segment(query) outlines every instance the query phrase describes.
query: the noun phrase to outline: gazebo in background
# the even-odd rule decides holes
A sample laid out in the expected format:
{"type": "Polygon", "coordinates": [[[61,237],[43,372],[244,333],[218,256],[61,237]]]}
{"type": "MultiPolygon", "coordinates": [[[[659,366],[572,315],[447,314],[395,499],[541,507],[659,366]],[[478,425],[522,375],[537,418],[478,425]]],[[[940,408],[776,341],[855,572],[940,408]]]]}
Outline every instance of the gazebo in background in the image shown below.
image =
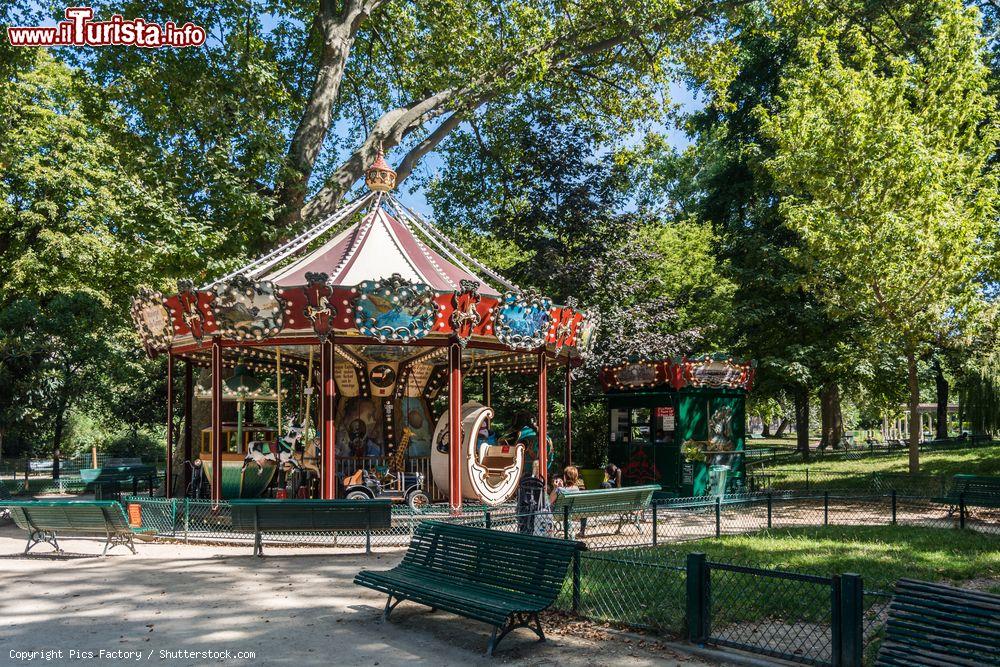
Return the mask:
{"type": "MultiPolygon", "coordinates": [[[[469,255],[432,224],[391,195],[396,176],[380,154],[365,176],[369,191],[283,245],[236,270],[200,286],[181,280],[176,294],[168,296],[142,288],[132,305],[133,318],[148,355],[167,354],[167,495],[172,494],[175,402],[173,379],[178,361],[184,362],[184,410],[183,459],[194,461],[192,425],[193,368],[211,368],[211,443],[222,443],[224,390],[228,370],[238,366],[250,373],[273,375],[279,415],[290,415],[289,402],[306,411],[296,417],[308,425],[318,415],[320,497],[336,498],[337,413],[348,416],[348,401],[375,408],[378,426],[357,426],[371,410],[339,427],[385,457],[396,454],[402,438],[398,417],[410,404],[430,418],[431,402],[447,391],[448,442],[461,442],[463,376],[482,373],[487,405],[491,402],[491,377],[499,371],[537,374],[538,460],[546,461],[547,379],[550,368],[559,367],[566,373],[566,460],[571,456],[570,420],[571,368],[580,364],[592,341],[597,319],[571,304],[557,305],[546,297],[523,290],[469,255]],[[318,397],[318,410],[312,410],[312,397],[318,397]]],[[[460,446],[448,449],[450,506],[457,509],[462,502],[460,446]]],[[[223,446],[211,447],[211,498],[223,498],[223,446]]]]}

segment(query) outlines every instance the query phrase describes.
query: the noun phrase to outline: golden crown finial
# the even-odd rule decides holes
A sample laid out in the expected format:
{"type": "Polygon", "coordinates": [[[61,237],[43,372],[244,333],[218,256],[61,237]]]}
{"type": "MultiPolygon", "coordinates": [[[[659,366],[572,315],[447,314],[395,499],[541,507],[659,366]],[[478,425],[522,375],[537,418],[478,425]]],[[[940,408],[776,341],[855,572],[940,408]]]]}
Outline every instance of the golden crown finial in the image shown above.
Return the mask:
{"type": "Polygon", "coordinates": [[[375,161],[366,171],[365,176],[366,185],[373,191],[386,192],[390,191],[395,187],[396,181],[396,173],[385,160],[384,152],[380,141],[375,161]]]}

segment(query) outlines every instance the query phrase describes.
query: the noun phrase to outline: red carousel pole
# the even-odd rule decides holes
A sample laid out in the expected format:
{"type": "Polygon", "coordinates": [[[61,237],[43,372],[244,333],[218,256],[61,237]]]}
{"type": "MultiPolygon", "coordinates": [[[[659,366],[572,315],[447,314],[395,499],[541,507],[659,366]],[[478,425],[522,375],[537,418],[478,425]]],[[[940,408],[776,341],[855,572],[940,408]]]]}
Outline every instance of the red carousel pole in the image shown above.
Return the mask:
{"type": "Polygon", "coordinates": [[[222,400],[222,377],[221,339],[217,336],[212,339],[212,384],[211,407],[212,439],[212,475],[211,490],[213,503],[217,504],[221,501],[222,489],[222,451],[223,447],[222,438],[221,408],[222,400]]]}
{"type": "Polygon", "coordinates": [[[173,381],[175,360],[173,354],[168,351],[167,366],[167,403],[166,426],[166,453],[165,476],[165,498],[173,498],[173,456],[174,434],[173,422],[174,410],[174,385],[173,381]]]}
{"type": "Polygon", "coordinates": [[[193,455],[193,427],[192,423],[193,411],[193,363],[186,359],[184,375],[184,435],[183,448],[185,464],[183,467],[184,487],[185,494],[191,482],[191,466],[193,455]]]}
{"type": "Polygon", "coordinates": [[[572,465],[572,382],[571,365],[568,358],[565,370],[564,396],[565,416],[564,422],[565,454],[565,466],[572,465]]]}
{"type": "Polygon", "coordinates": [[[326,499],[334,499],[336,495],[335,450],[335,414],[336,386],[334,376],[334,345],[332,340],[328,339],[321,342],[321,380],[320,419],[322,426],[321,440],[322,448],[322,481],[321,498],[326,499]]]}
{"type": "Polygon", "coordinates": [[[547,365],[544,347],[538,357],[538,402],[537,425],[537,446],[540,477],[547,483],[548,463],[547,440],[547,365]]]}
{"type": "Polygon", "coordinates": [[[462,350],[459,344],[454,343],[449,346],[449,501],[451,511],[456,512],[461,510],[462,503],[461,438],[462,371],[461,366],[461,358],[462,350]]]}

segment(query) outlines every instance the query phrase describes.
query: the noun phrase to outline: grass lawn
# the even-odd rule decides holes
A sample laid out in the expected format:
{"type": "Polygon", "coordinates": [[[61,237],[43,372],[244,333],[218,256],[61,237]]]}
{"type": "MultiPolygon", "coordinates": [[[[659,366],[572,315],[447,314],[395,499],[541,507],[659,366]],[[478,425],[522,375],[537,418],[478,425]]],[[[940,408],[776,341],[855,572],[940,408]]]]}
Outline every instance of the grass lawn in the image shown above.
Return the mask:
{"type": "MultiPolygon", "coordinates": [[[[1000,444],[973,448],[920,452],[920,473],[925,474],[949,476],[962,473],[1000,476],[1000,444]]],[[[908,471],[908,460],[906,451],[888,455],[866,456],[853,460],[814,458],[808,462],[787,463],[767,467],[767,473],[795,472],[804,471],[807,467],[811,472],[851,475],[862,475],[877,472],[893,472],[904,473],[908,471]]]]}
{"type": "MultiPolygon", "coordinates": [[[[900,526],[858,527],[832,526],[765,531],[751,535],[732,536],[617,552],[594,552],[586,555],[581,562],[581,611],[586,615],[681,633],[685,611],[685,573],[673,568],[684,565],[687,553],[699,551],[707,553],[709,560],[828,576],[848,572],[862,575],[866,590],[890,591],[894,581],[902,576],[953,583],[978,578],[995,579],[1000,586],[1000,539],[968,531],[900,526]]],[[[812,583],[765,578],[719,570],[712,573],[713,613],[718,628],[734,623],[754,623],[766,618],[820,624],[829,624],[830,587],[812,583]]],[[[560,605],[569,607],[568,586],[560,605]]],[[[866,595],[866,606],[877,600],[866,595]]]]}

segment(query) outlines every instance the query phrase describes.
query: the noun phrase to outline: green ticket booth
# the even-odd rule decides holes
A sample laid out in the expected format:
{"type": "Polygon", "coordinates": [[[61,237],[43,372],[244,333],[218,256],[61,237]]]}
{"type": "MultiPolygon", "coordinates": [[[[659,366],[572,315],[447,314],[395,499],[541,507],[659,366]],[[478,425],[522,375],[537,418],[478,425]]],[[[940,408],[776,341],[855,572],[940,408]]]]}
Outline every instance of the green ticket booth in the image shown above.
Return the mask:
{"type": "Polygon", "coordinates": [[[639,360],[604,368],[599,375],[607,397],[609,420],[609,459],[622,469],[624,485],[659,483],[664,491],[681,496],[722,495],[741,491],[744,487],[745,399],[754,377],[755,362],[735,360],[723,354],[693,358],[683,357],[671,360],[639,360]]]}

